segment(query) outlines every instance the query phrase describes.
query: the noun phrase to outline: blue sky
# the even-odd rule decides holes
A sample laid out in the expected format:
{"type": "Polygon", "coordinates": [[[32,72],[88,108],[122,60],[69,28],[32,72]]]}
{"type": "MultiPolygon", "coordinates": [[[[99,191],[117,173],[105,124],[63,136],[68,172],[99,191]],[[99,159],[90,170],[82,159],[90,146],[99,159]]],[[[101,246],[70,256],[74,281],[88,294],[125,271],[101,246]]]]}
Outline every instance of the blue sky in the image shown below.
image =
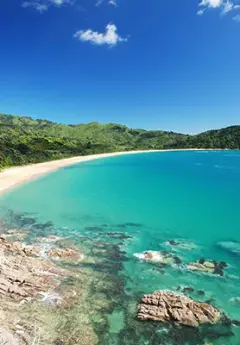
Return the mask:
{"type": "Polygon", "coordinates": [[[0,37],[1,47],[0,80],[0,112],[48,119],[65,123],[76,123],[93,121],[122,123],[132,127],[170,130],[193,133],[234,124],[240,124],[240,0],[151,0],[15,0],[0,0],[0,37]]]}

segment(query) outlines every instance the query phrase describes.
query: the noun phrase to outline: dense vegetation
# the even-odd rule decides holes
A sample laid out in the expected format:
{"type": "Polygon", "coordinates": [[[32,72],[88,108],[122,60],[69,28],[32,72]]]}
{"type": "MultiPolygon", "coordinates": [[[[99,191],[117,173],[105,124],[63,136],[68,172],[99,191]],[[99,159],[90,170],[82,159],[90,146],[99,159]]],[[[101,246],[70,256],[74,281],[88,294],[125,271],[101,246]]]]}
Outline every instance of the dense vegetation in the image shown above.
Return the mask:
{"type": "Polygon", "coordinates": [[[218,130],[212,130],[196,135],[186,135],[172,132],[160,131],[148,131],[141,129],[130,129],[125,126],[117,124],[101,124],[94,122],[88,124],[70,125],[66,125],[55,123],[45,120],[34,120],[28,117],[22,117],[0,114],[0,168],[8,166],[39,162],[73,156],[95,153],[145,149],[191,148],[223,148],[240,149],[240,126],[234,126],[218,130]]]}

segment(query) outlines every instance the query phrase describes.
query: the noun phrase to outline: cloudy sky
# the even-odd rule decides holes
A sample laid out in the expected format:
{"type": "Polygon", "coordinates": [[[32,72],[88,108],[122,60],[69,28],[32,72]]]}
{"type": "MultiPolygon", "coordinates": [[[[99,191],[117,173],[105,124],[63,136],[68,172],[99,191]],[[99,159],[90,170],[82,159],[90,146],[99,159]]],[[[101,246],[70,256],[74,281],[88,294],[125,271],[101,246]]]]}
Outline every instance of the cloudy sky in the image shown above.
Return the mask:
{"type": "Polygon", "coordinates": [[[233,124],[240,124],[240,0],[54,0],[0,0],[0,40],[1,44],[0,83],[0,112],[30,116],[68,123],[74,123],[94,121],[123,123],[133,127],[174,130],[192,133],[233,124]]]}

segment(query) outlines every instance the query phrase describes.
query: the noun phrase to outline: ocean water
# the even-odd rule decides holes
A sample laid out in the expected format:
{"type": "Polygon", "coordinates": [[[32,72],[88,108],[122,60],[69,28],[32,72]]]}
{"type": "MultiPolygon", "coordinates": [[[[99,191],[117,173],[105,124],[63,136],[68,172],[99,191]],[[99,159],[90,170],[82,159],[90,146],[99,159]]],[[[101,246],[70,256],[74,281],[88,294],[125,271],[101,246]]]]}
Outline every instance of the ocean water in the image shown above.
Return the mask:
{"type": "MultiPolygon", "coordinates": [[[[240,328],[235,326],[197,331],[182,327],[174,327],[154,322],[136,321],[137,304],[143,294],[162,289],[182,291],[184,287],[191,287],[190,297],[203,301],[208,301],[225,312],[232,319],[240,321],[240,151],[208,151],[186,152],[175,152],[147,153],[114,157],[87,162],[64,168],[11,191],[0,200],[0,209],[2,220],[9,225],[29,231],[28,240],[34,243],[35,238],[52,234],[70,237],[88,255],[94,257],[94,261],[79,264],[97,277],[89,293],[86,310],[90,310],[95,301],[108,301],[110,305],[97,309],[88,315],[98,339],[96,343],[103,345],[153,345],[157,344],[182,345],[195,344],[240,345],[240,328]],[[187,264],[202,258],[227,262],[228,266],[223,277],[191,271],[187,270],[187,264]],[[173,266],[162,266],[141,261],[134,254],[141,253],[147,250],[161,251],[166,250],[175,255],[181,260],[181,264],[173,266]],[[168,240],[180,240],[186,248],[166,245],[168,240]],[[30,217],[35,222],[29,222],[30,217]]],[[[79,344],[70,340],[66,345],[79,344]]]]}

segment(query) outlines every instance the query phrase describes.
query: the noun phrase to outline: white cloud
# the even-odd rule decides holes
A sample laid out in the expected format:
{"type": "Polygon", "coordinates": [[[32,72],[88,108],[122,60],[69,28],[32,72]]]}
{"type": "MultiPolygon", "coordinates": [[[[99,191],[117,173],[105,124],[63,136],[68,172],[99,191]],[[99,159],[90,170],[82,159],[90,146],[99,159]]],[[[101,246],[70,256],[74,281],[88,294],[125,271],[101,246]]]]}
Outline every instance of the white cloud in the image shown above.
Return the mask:
{"type": "Polygon", "coordinates": [[[205,9],[199,9],[197,12],[198,15],[203,15],[205,11],[205,9]]]}
{"type": "Polygon", "coordinates": [[[234,21],[240,22],[240,14],[239,14],[235,16],[233,18],[234,21]]]}
{"type": "Polygon", "coordinates": [[[106,26],[106,30],[104,33],[100,33],[92,30],[93,29],[89,29],[85,31],[81,30],[76,32],[73,36],[83,42],[89,42],[96,45],[105,45],[114,46],[118,44],[118,43],[125,42],[129,39],[125,38],[122,38],[117,32],[117,27],[113,24],[109,24],[106,26]]]}
{"type": "Polygon", "coordinates": [[[222,4],[222,0],[202,0],[200,4],[200,6],[204,7],[215,8],[220,7],[222,4]]]}
{"type": "Polygon", "coordinates": [[[42,13],[48,10],[50,8],[48,7],[55,6],[60,7],[65,4],[70,4],[71,2],[71,0],[32,0],[28,1],[24,1],[22,4],[22,7],[27,8],[27,7],[31,7],[33,8],[37,11],[41,13],[42,13]]]}
{"type": "MultiPolygon", "coordinates": [[[[117,7],[117,0],[107,0],[107,4],[112,6],[117,7]]],[[[96,5],[97,7],[100,6],[106,2],[105,0],[97,0],[96,5]]]]}
{"type": "MultiPolygon", "coordinates": [[[[240,8],[240,5],[235,2],[239,0],[201,0],[201,1],[199,4],[199,9],[197,12],[198,15],[202,15],[203,14],[209,9],[220,9],[221,14],[223,14],[223,15],[231,12],[240,8]]],[[[234,19],[236,17],[235,15],[234,19]]]]}
{"type": "Polygon", "coordinates": [[[117,7],[117,1],[115,0],[109,0],[108,3],[109,5],[113,5],[111,6],[117,7]]]}

